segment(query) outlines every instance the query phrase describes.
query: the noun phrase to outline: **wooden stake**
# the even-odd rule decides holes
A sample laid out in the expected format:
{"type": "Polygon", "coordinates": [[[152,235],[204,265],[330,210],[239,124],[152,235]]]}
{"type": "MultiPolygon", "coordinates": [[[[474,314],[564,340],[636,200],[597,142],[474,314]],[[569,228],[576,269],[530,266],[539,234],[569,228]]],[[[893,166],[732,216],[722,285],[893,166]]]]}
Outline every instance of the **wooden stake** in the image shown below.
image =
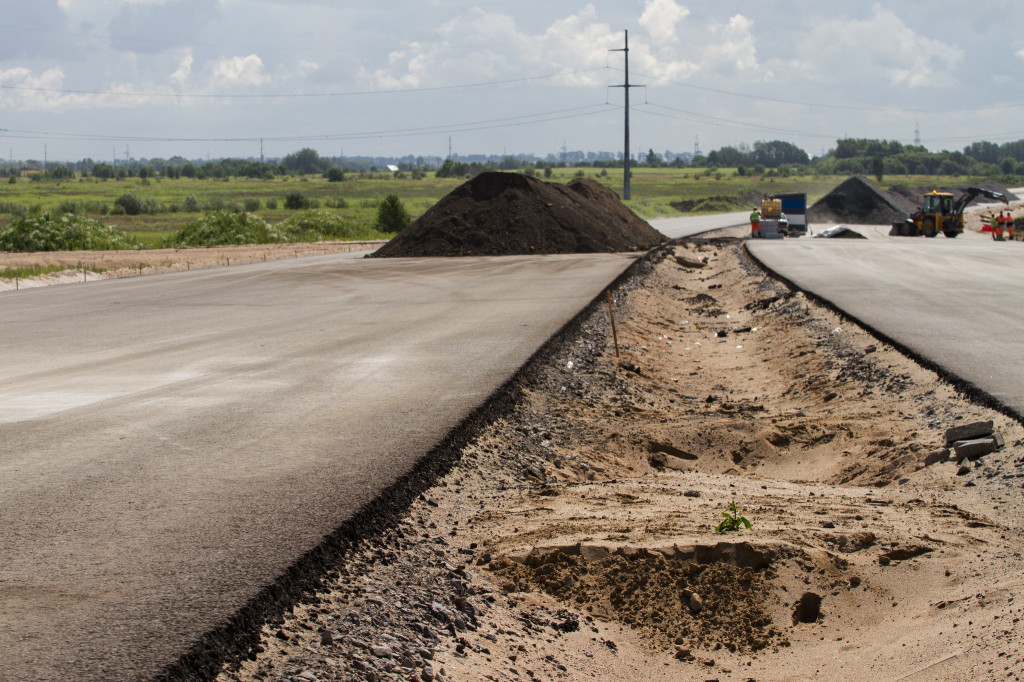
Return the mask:
{"type": "Polygon", "coordinates": [[[611,295],[610,290],[606,290],[607,299],[610,316],[612,332],[613,332],[613,340],[617,359],[620,359],[620,355],[619,346],[617,340],[617,332],[615,322],[611,295]]]}

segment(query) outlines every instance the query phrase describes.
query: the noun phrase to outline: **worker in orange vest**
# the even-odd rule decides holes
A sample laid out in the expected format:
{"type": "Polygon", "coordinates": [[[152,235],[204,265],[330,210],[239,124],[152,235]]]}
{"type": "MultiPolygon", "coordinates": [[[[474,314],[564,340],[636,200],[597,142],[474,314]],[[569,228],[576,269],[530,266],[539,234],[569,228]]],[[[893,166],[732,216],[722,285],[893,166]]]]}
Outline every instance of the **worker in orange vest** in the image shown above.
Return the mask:
{"type": "Polygon", "coordinates": [[[1010,242],[1014,240],[1014,218],[1009,210],[1007,213],[1005,225],[1006,226],[1007,238],[1010,242]]]}
{"type": "Polygon", "coordinates": [[[999,211],[1001,212],[995,220],[993,227],[993,240],[998,241],[1003,241],[1003,232],[1005,219],[1003,211],[999,211]]]}
{"type": "Polygon", "coordinates": [[[760,210],[756,207],[754,207],[750,215],[751,231],[751,237],[756,238],[760,237],[760,221],[761,217],[760,210]]]}

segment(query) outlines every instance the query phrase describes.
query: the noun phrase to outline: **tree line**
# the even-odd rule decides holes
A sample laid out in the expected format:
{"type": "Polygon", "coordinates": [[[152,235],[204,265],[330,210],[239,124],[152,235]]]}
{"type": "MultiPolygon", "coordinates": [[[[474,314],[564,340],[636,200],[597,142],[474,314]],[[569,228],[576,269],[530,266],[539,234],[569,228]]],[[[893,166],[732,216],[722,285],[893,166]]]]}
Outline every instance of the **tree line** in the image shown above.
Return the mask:
{"type": "MultiPolygon", "coordinates": [[[[821,156],[812,157],[794,144],[779,140],[759,141],[751,145],[725,146],[704,155],[659,155],[652,150],[630,163],[635,167],[692,167],[708,169],[735,168],[740,175],[844,174],[897,175],[969,175],[991,177],[1024,175],[1024,140],[1006,143],[974,142],[960,151],[933,152],[920,145],[907,145],[891,140],[848,138],[837,140],[834,148],[821,156]]],[[[33,179],[65,179],[80,175],[102,179],[147,178],[151,177],[213,179],[232,177],[267,179],[288,175],[322,175],[331,181],[343,181],[346,173],[382,172],[380,165],[368,160],[352,160],[324,157],[311,148],[305,148],[272,162],[228,158],[205,161],[192,161],[179,157],[113,164],[86,159],[71,163],[48,164],[44,172],[32,172],[33,179]]],[[[421,178],[431,171],[438,177],[462,177],[488,171],[513,171],[551,176],[553,167],[622,168],[622,154],[618,158],[590,159],[567,163],[509,155],[468,162],[450,158],[435,166],[420,158],[397,162],[397,170],[383,169],[399,177],[421,178]]],[[[22,170],[43,171],[39,162],[26,162],[21,166],[0,166],[0,177],[18,175],[22,170]]]]}

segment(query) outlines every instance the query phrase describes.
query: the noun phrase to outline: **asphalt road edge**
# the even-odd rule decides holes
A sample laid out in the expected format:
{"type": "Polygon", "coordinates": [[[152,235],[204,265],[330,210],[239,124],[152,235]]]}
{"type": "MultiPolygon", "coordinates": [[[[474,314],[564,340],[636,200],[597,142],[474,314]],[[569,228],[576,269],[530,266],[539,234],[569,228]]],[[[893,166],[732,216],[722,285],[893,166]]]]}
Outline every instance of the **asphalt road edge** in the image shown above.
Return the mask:
{"type": "Polygon", "coordinates": [[[881,341],[891,346],[906,357],[921,366],[936,373],[939,377],[972,402],[996,411],[1023,425],[1024,415],[976,385],[926,357],[862,319],[849,313],[829,300],[801,287],[781,273],[774,270],[758,258],[749,248],[749,244],[744,244],[744,250],[747,255],[761,270],[793,291],[802,293],[810,300],[824,307],[843,318],[850,320],[864,329],[881,341]]]}
{"type": "Polygon", "coordinates": [[[630,265],[578,313],[561,327],[500,386],[418,461],[416,465],[295,562],[269,586],[262,590],[224,623],[201,636],[189,649],[153,679],[162,682],[176,680],[213,680],[223,668],[255,655],[264,623],[277,622],[298,603],[318,603],[317,591],[323,588],[333,566],[339,564],[360,541],[379,536],[399,522],[403,513],[415,499],[451,470],[460,459],[462,450],[493,420],[511,412],[521,399],[518,387],[529,382],[530,373],[554,353],[563,340],[577,335],[587,320],[604,309],[607,318],[605,291],[628,292],[630,282],[640,282],[651,269],[652,260],[665,252],[667,243],[650,250],[630,265]]]}

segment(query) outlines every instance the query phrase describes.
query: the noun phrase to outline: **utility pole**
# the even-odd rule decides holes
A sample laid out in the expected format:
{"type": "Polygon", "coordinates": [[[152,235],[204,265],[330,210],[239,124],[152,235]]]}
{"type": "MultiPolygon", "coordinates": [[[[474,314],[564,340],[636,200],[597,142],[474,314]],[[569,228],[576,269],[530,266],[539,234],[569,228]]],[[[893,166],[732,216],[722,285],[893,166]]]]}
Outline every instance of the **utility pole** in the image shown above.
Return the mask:
{"type": "Polygon", "coordinates": [[[260,163],[263,164],[264,162],[264,153],[263,142],[263,138],[260,138],[260,163]]]}
{"type": "Polygon", "coordinates": [[[637,87],[646,87],[639,85],[630,85],[629,80],[628,51],[629,53],[628,40],[628,30],[625,30],[625,37],[624,48],[618,49],[613,49],[608,51],[620,51],[624,53],[625,73],[625,79],[624,84],[611,86],[612,87],[620,87],[624,89],[625,96],[624,153],[624,172],[623,199],[627,200],[631,198],[630,187],[630,156],[629,95],[630,88],[637,87]]]}

